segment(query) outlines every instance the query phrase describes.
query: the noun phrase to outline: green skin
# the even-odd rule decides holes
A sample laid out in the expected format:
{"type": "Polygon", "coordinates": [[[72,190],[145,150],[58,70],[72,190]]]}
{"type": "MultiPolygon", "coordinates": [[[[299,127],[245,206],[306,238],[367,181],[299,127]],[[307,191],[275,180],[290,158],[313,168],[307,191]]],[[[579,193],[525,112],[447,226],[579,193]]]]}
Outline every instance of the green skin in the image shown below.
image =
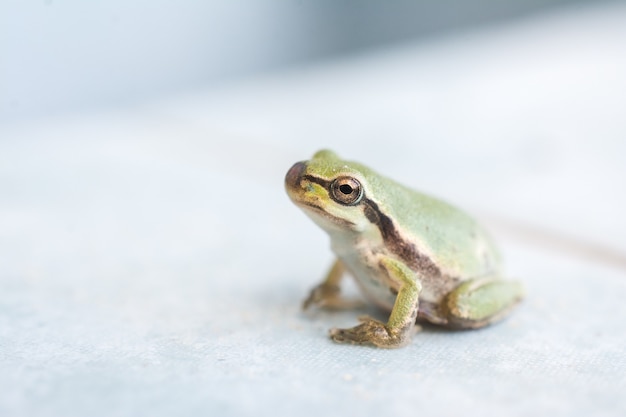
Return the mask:
{"type": "Polygon", "coordinates": [[[314,306],[333,309],[354,307],[354,304],[340,297],[340,281],[347,271],[354,277],[367,298],[391,312],[386,324],[368,317],[361,317],[359,326],[347,329],[330,329],[330,336],[335,342],[372,345],[388,348],[400,347],[410,342],[416,318],[452,328],[479,328],[498,320],[508,313],[523,297],[523,289],[519,282],[502,280],[499,256],[490,238],[472,218],[449,204],[412,190],[378,174],[362,164],[343,160],[331,151],[325,150],[316,153],[311,160],[297,163],[286,173],[285,184],[288,195],[311,219],[329,234],[337,259],[324,281],[313,289],[303,305],[304,309],[314,306]]]}

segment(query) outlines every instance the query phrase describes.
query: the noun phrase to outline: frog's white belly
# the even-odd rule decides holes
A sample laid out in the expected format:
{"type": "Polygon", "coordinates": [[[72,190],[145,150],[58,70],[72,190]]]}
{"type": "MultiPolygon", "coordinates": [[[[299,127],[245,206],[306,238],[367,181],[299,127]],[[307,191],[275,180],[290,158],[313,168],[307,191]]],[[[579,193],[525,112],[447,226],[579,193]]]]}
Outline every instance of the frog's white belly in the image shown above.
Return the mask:
{"type": "Polygon", "coordinates": [[[391,310],[394,304],[397,295],[387,284],[387,279],[384,272],[376,265],[370,265],[352,257],[341,258],[348,271],[352,274],[365,297],[372,302],[384,309],[391,310]]]}
{"type": "MultiPolygon", "coordinates": [[[[398,293],[392,287],[387,273],[380,265],[381,257],[389,256],[394,257],[386,250],[379,235],[375,238],[371,237],[367,240],[346,240],[336,237],[331,240],[333,250],[354,278],[366,298],[380,307],[390,311],[394,304],[398,293]]],[[[440,302],[443,294],[431,285],[430,279],[421,282],[420,302],[436,303],[440,302]]]]}
{"type": "MultiPolygon", "coordinates": [[[[380,267],[379,261],[381,256],[391,256],[381,251],[361,250],[363,251],[344,251],[337,254],[344,264],[346,268],[354,278],[366,298],[380,307],[390,311],[393,307],[399,288],[393,289],[386,271],[380,267]]],[[[443,296],[456,285],[456,282],[451,282],[446,285],[433,286],[432,280],[427,279],[420,282],[421,286],[421,291],[419,297],[421,303],[435,305],[440,303],[443,296]]]]}

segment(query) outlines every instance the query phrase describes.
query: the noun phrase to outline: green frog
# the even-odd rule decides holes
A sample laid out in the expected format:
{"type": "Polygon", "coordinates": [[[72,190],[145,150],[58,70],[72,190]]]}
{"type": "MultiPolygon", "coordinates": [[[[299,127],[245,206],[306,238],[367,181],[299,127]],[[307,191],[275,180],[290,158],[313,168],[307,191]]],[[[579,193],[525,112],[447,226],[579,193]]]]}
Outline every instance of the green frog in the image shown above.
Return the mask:
{"type": "Polygon", "coordinates": [[[332,328],[329,336],[338,343],[367,344],[385,348],[394,348],[406,345],[412,338],[416,321],[421,320],[450,328],[465,329],[479,328],[501,319],[523,298],[524,291],[520,282],[503,279],[499,254],[491,238],[469,215],[447,203],[409,188],[379,174],[362,164],[341,159],[330,150],[320,150],[310,160],[295,163],[286,174],[285,184],[288,195],[315,223],[328,233],[336,260],[325,279],[313,289],[302,305],[306,309],[312,307],[335,309],[346,308],[353,304],[340,295],[340,282],[347,271],[354,278],[367,299],[391,313],[386,323],[364,316],[357,326],[346,329],[332,328]]]}

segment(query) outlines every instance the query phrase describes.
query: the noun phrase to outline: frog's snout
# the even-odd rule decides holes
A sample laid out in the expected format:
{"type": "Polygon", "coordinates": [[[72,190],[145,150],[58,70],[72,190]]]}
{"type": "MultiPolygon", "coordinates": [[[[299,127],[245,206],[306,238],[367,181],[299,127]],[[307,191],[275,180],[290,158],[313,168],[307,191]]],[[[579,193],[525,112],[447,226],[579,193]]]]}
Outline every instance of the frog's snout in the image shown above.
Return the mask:
{"type": "Polygon", "coordinates": [[[285,177],[285,184],[287,188],[295,188],[298,186],[302,176],[306,168],[306,164],[303,162],[297,162],[289,169],[285,177]]]}

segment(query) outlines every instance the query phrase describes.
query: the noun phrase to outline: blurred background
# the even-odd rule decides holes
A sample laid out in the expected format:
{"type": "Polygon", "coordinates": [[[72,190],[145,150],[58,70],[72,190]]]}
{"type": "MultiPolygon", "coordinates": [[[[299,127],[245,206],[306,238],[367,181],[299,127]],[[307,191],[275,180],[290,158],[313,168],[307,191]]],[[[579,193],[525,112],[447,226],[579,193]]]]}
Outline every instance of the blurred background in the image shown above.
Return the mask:
{"type": "Polygon", "coordinates": [[[626,163],[626,1],[508,0],[177,0],[0,0],[0,416],[334,416],[428,415],[475,416],[626,416],[626,163]],[[528,299],[503,323],[477,332],[450,332],[425,326],[408,347],[394,351],[334,345],[327,337],[328,328],[353,326],[363,312],[387,319],[379,310],[301,313],[300,302],[333,262],[327,236],[289,202],[282,183],[289,166],[327,146],[405,184],[454,203],[479,218],[499,242],[508,275],[523,281],[528,299]]]}
{"type": "Polygon", "coordinates": [[[436,2],[421,0],[322,0],[194,1],[121,1],[39,0],[33,1],[3,0],[0,5],[0,123],[93,108],[147,100],[177,92],[208,86],[344,55],[357,53],[419,38],[440,36],[478,26],[527,17],[560,7],[599,2],[568,0],[446,0],[436,2]]]}

